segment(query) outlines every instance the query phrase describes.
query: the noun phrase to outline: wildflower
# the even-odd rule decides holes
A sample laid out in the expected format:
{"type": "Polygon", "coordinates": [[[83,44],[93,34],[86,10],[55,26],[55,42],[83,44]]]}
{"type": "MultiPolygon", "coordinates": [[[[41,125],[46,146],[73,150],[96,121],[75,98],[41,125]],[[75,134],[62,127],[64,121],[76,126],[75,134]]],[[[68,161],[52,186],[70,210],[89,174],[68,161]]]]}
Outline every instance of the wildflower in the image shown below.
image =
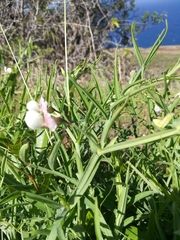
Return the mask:
{"type": "Polygon", "coordinates": [[[12,73],[12,69],[10,68],[6,68],[8,67],[4,66],[4,73],[8,74],[12,73]]]}
{"type": "Polygon", "coordinates": [[[28,127],[34,130],[43,127],[49,128],[51,131],[55,131],[57,127],[57,124],[54,118],[49,114],[47,106],[47,101],[46,101],[41,97],[39,105],[36,101],[32,100],[31,101],[27,103],[27,108],[28,110],[25,117],[25,121],[28,127]]]}
{"type": "Polygon", "coordinates": [[[157,105],[155,105],[154,110],[158,116],[159,115],[162,113],[162,109],[157,105]]]}

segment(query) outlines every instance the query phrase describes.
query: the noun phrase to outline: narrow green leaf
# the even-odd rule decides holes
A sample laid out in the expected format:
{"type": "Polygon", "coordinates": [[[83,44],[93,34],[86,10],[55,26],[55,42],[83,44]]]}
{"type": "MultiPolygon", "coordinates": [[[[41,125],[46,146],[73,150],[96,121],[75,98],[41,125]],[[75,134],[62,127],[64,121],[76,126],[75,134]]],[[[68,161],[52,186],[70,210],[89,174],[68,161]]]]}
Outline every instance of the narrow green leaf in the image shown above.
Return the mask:
{"type": "Polygon", "coordinates": [[[143,78],[144,72],[147,67],[150,63],[154,57],[156,52],[166,36],[167,35],[168,27],[167,20],[166,22],[166,26],[165,30],[163,30],[155,42],[150,51],[148,55],[144,61],[143,58],[137,44],[135,37],[135,23],[132,24],[131,32],[132,34],[132,40],[136,56],[137,59],[139,63],[140,67],[139,71],[138,72],[134,78],[133,77],[133,81],[134,83],[138,79],[140,75],[142,79],[143,78]]]}
{"type": "Polygon", "coordinates": [[[69,205],[70,203],[71,207],[74,207],[79,200],[83,195],[88,188],[98,168],[100,162],[99,157],[97,154],[93,154],[79,182],[72,194],[69,200],[69,205]]]}
{"type": "Polygon", "coordinates": [[[29,150],[29,143],[25,143],[27,144],[23,144],[20,149],[19,151],[19,155],[20,159],[24,162],[27,162],[27,158],[29,150]]]}
{"type": "Polygon", "coordinates": [[[140,51],[136,41],[135,34],[135,22],[133,22],[132,25],[131,29],[132,41],[136,56],[137,59],[140,66],[141,67],[142,67],[144,62],[143,59],[143,58],[140,51]]]}
{"type": "Polygon", "coordinates": [[[102,236],[101,232],[100,219],[99,214],[98,201],[96,197],[95,199],[95,203],[94,207],[95,205],[94,212],[94,222],[95,230],[96,238],[97,240],[101,240],[103,239],[102,236]]]}
{"type": "Polygon", "coordinates": [[[7,159],[6,156],[7,152],[5,150],[4,152],[4,156],[2,157],[0,171],[0,175],[3,177],[4,176],[7,159]]]}
{"type": "Polygon", "coordinates": [[[116,120],[120,115],[120,114],[126,105],[128,101],[129,98],[127,98],[124,104],[116,110],[115,114],[114,112],[112,116],[110,115],[109,119],[106,120],[104,126],[101,138],[101,147],[103,148],[106,142],[107,138],[107,137],[112,126],[116,120]]]}
{"type": "Polygon", "coordinates": [[[25,196],[26,196],[31,199],[35,201],[41,202],[42,204],[46,204],[50,207],[54,209],[59,209],[61,205],[59,204],[57,204],[57,202],[51,200],[46,197],[36,194],[28,192],[24,192],[25,196]]]}
{"type": "MultiPolygon", "coordinates": [[[[99,209],[100,208],[96,209],[97,210],[97,214],[99,215],[98,217],[99,219],[101,230],[103,234],[105,237],[104,239],[114,240],[115,239],[113,234],[109,226],[105,220],[103,216],[103,215],[99,209]]],[[[94,199],[90,198],[91,197],[86,197],[85,199],[85,203],[91,210],[92,208],[93,213],[95,211],[95,206],[94,199]]]]}
{"type": "Polygon", "coordinates": [[[91,72],[96,84],[96,88],[98,92],[99,96],[99,98],[103,103],[103,96],[102,89],[103,89],[100,83],[100,82],[97,77],[93,68],[92,67],[91,72]]]}
{"type": "Polygon", "coordinates": [[[149,84],[148,83],[145,85],[141,84],[145,81],[141,79],[142,80],[137,81],[137,82],[132,84],[123,90],[123,96],[118,100],[111,104],[110,109],[113,110],[114,110],[116,106],[121,104],[122,102],[126,101],[127,98],[130,98],[135,95],[147,89],[152,88],[156,86],[161,82],[165,80],[163,78],[159,78],[156,82],[149,84]]]}
{"type": "Polygon", "coordinates": [[[154,220],[155,217],[154,212],[152,209],[151,212],[149,216],[148,226],[147,231],[146,238],[147,240],[151,240],[155,238],[154,236],[155,222],[155,218],[154,220]]]}
{"type": "Polygon", "coordinates": [[[167,19],[165,23],[166,23],[165,29],[161,32],[161,33],[153,45],[148,55],[144,61],[144,64],[145,68],[149,65],[153,58],[154,58],[155,54],[163,41],[167,34],[168,30],[168,24],[167,19]]]}
{"type": "Polygon", "coordinates": [[[50,157],[49,155],[48,164],[51,170],[54,170],[55,168],[56,161],[58,154],[59,149],[61,144],[61,140],[58,140],[55,144],[52,151],[50,157]]]}
{"type": "Polygon", "coordinates": [[[118,51],[117,47],[115,51],[114,66],[114,78],[113,80],[114,84],[114,88],[116,99],[119,99],[120,95],[120,85],[118,77],[118,71],[117,73],[118,67],[118,59],[117,55],[118,51]]]}
{"type": "MultiPolygon", "coordinates": [[[[40,230],[35,230],[33,229],[32,233],[31,231],[32,236],[30,237],[25,238],[25,240],[31,240],[35,239],[35,240],[39,237],[38,236],[42,235],[40,236],[48,236],[50,232],[51,231],[46,229],[40,230]]],[[[23,231],[24,234],[26,231],[23,231]]],[[[29,232],[26,233],[29,234],[29,232]]]]}
{"type": "MultiPolygon", "coordinates": [[[[69,79],[72,81],[79,93],[83,98],[84,100],[83,94],[85,94],[94,104],[107,119],[107,115],[100,103],[84,88],[82,87],[78,84],[72,79],[69,79]]],[[[87,100],[86,101],[87,103],[87,100]]],[[[89,107],[89,104],[88,105],[89,107]]]]}
{"type": "Polygon", "coordinates": [[[17,191],[15,192],[14,192],[3,198],[1,196],[0,205],[1,207],[6,204],[12,201],[13,200],[18,198],[21,197],[21,193],[17,191]]]}
{"type": "Polygon", "coordinates": [[[144,192],[136,194],[133,198],[132,197],[129,203],[128,202],[127,208],[133,205],[137,202],[148,197],[149,196],[150,196],[154,195],[154,191],[144,191],[144,192]]]}
{"type": "Polygon", "coordinates": [[[45,130],[39,129],[41,130],[37,130],[36,145],[36,149],[37,147],[38,152],[41,152],[47,148],[48,140],[48,135],[47,130],[45,130]]]}
{"type": "Polygon", "coordinates": [[[52,85],[52,80],[54,75],[55,77],[56,71],[56,64],[54,64],[53,67],[52,71],[49,78],[48,77],[47,85],[47,89],[46,98],[47,102],[50,102],[51,95],[52,85]]]}
{"type": "Polygon", "coordinates": [[[133,240],[141,240],[143,239],[139,239],[138,234],[139,230],[138,227],[132,226],[128,226],[126,229],[125,233],[128,239],[133,240]]]}
{"type": "MultiPolygon", "coordinates": [[[[115,178],[116,184],[116,192],[117,204],[117,208],[115,211],[115,232],[118,237],[121,232],[123,227],[123,225],[126,209],[127,204],[128,190],[129,172],[129,166],[126,173],[126,177],[125,184],[122,185],[121,180],[121,176],[119,170],[118,173],[117,173],[115,178]]],[[[116,167],[119,168],[119,161],[120,160],[116,159],[117,163],[116,162],[116,167]]]]}
{"type": "Polygon", "coordinates": [[[67,239],[64,234],[61,224],[61,221],[63,220],[56,220],[53,225],[50,233],[48,237],[47,236],[47,240],[56,240],[58,239],[63,240],[67,240],[67,239]]]}
{"type": "Polygon", "coordinates": [[[45,172],[47,174],[52,174],[54,176],[58,176],[67,181],[73,184],[77,185],[78,183],[79,182],[75,179],[67,176],[66,175],[59,172],[50,170],[46,168],[38,166],[34,167],[38,169],[41,171],[45,172]]]}
{"type": "Polygon", "coordinates": [[[125,141],[125,142],[114,144],[113,146],[109,146],[102,149],[98,149],[97,153],[101,156],[102,155],[112,152],[136,146],[143,144],[149,143],[154,141],[161,140],[161,139],[170,137],[175,136],[180,134],[179,129],[171,129],[169,130],[163,131],[145,136],[130,140],[125,141]]]}
{"type": "MultiPolygon", "coordinates": [[[[31,189],[32,191],[32,186],[28,186],[23,184],[19,182],[13,177],[12,176],[12,175],[5,173],[3,183],[9,187],[17,191],[29,190],[31,189]]],[[[19,178],[21,178],[23,180],[20,175],[19,178]]],[[[17,175],[18,177],[18,174],[17,175]]]]}

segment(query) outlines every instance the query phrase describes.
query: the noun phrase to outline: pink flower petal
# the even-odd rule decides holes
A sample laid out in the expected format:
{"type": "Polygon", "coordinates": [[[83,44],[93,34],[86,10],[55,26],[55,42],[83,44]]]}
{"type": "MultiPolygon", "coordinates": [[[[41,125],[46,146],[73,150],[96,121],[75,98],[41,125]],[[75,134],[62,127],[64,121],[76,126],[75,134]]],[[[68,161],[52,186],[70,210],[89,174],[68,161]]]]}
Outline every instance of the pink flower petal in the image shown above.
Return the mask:
{"type": "Polygon", "coordinates": [[[48,113],[48,109],[47,108],[48,104],[47,101],[45,101],[43,97],[41,97],[39,105],[36,101],[32,100],[27,104],[27,109],[30,110],[26,113],[25,120],[26,124],[32,129],[35,130],[39,128],[44,127],[48,128],[52,131],[55,131],[57,127],[57,124],[54,118],[48,113]]]}
{"type": "Polygon", "coordinates": [[[48,106],[47,101],[45,101],[43,97],[41,97],[40,102],[40,111],[45,112],[47,112],[47,104],[48,106]]]}
{"type": "Polygon", "coordinates": [[[57,123],[55,121],[48,112],[47,107],[47,101],[45,101],[43,97],[41,97],[40,102],[40,111],[42,111],[44,115],[44,119],[45,121],[43,125],[43,126],[48,128],[52,131],[56,131],[55,130],[57,127],[57,123]]]}
{"type": "Polygon", "coordinates": [[[44,112],[44,119],[45,121],[43,125],[44,127],[48,127],[51,131],[55,131],[57,127],[57,123],[56,122],[51,116],[48,112],[44,112]]]}

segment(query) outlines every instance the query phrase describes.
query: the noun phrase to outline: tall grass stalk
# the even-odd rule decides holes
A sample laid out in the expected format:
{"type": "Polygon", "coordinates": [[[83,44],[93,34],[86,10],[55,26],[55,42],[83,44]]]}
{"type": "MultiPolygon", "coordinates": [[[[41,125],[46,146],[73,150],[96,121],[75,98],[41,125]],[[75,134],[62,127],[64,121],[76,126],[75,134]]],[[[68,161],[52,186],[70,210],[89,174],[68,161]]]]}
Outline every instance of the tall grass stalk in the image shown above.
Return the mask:
{"type": "Polygon", "coordinates": [[[10,45],[5,33],[3,28],[1,24],[0,25],[0,29],[3,34],[4,37],[11,53],[16,64],[16,66],[20,74],[23,81],[24,85],[25,86],[28,93],[31,99],[32,99],[32,96],[26,83],[25,78],[20,68],[15,56],[13,51],[10,45]]]}
{"type": "Polygon", "coordinates": [[[66,18],[67,18],[66,14],[67,14],[66,8],[67,8],[66,4],[66,0],[64,0],[64,39],[65,47],[64,45],[65,51],[65,76],[64,89],[65,93],[68,106],[69,109],[70,107],[70,102],[69,87],[69,81],[68,66],[68,57],[67,53],[68,49],[67,42],[67,23],[66,18]]]}

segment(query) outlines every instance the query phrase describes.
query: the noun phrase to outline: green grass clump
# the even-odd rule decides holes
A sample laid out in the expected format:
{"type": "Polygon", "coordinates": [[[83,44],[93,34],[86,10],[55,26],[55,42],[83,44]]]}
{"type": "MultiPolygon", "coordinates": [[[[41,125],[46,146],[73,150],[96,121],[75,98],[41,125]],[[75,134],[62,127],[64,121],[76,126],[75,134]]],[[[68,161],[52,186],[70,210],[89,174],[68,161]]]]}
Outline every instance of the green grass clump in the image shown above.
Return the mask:
{"type": "Polygon", "coordinates": [[[16,65],[11,73],[1,74],[0,141],[0,210],[0,229],[1,239],[15,240],[22,239],[26,240],[37,239],[59,240],[68,239],[143,239],[149,240],[156,239],[179,239],[180,231],[179,223],[180,219],[179,192],[180,183],[179,142],[180,127],[179,110],[179,98],[172,95],[169,88],[172,81],[179,81],[180,77],[174,74],[179,67],[179,62],[168,71],[161,78],[146,80],[144,74],[166,34],[166,30],[160,35],[144,61],[135,40],[133,24],[132,33],[134,48],[139,64],[139,70],[131,75],[129,82],[125,87],[120,86],[118,71],[117,50],[115,53],[113,82],[106,79],[101,71],[95,71],[95,67],[99,59],[91,64],[85,63],[68,73],[62,69],[65,80],[64,86],[56,84],[56,64],[52,70],[51,75],[38,78],[34,88],[27,87],[30,72],[24,80],[24,85],[20,84],[18,78],[19,70],[16,65]],[[39,101],[41,94],[45,97],[49,105],[55,109],[54,116],[63,118],[55,132],[51,132],[47,129],[31,130],[25,125],[26,103],[32,99],[39,101]],[[79,78],[86,73],[91,73],[91,80],[85,88],[78,83],[79,78]],[[162,108],[162,115],[158,117],[154,110],[155,104],[162,108]],[[157,87],[161,82],[163,89],[159,92],[157,87]],[[157,125],[153,124],[153,119],[159,119],[157,125]],[[46,87],[42,87],[44,82],[46,87]]]}

